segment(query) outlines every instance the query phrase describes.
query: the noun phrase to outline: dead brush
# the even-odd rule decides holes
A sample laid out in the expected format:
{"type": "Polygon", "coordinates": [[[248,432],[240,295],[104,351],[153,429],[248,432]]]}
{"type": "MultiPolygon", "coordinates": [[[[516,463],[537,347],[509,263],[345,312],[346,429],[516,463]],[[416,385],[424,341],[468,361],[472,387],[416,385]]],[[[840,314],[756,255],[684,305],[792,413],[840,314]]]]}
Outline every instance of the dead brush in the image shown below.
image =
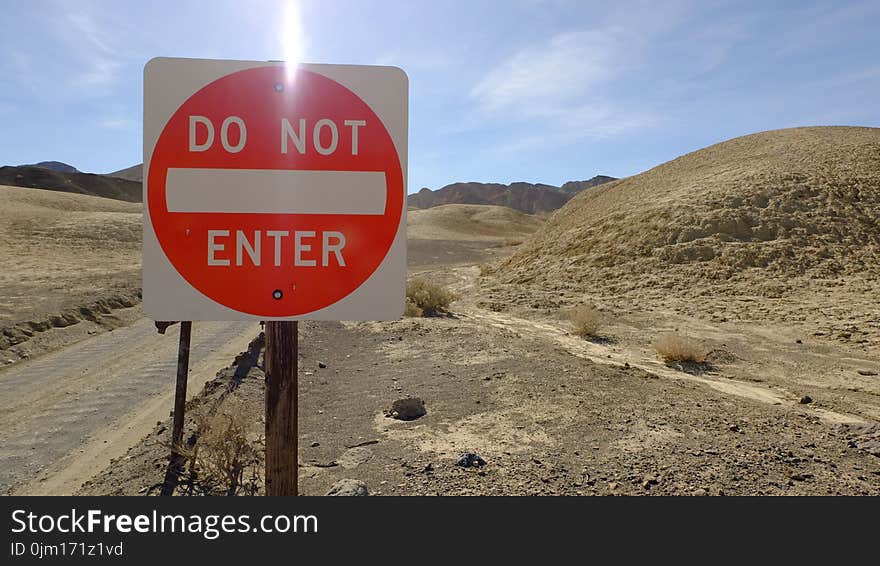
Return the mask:
{"type": "Polygon", "coordinates": [[[706,363],[708,353],[704,347],[700,344],[687,338],[673,334],[669,334],[662,337],[654,343],[655,350],[665,363],[683,363],[702,364],[706,363]]]}
{"type": "Polygon", "coordinates": [[[248,426],[249,420],[242,404],[229,401],[218,411],[211,415],[197,414],[197,441],[189,452],[191,476],[198,476],[199,483],[210,491],[221,490],[227,495],[235,495],[241,486],[244,470],[258,460],[257,450],[248,438],[248,426]]]}
{"type": "Polygon", "coordinates": [[[412,317],[427,316],[436,316],[447,312],[450,305],[456,298],[454,294],[440,285],[419,278],[415,278],[408,281],[406,285],[406,302],[404,315],[412,317]]]}
{"type": "Polygon", "coordinates": [[[574,327],[574,332],[579,336],[585,338],[598,338],[600,330],[604,325],[604,316],[599,310],[590,305],[581,305],[574,308],[570,313],[570,319],[574,327]]]}

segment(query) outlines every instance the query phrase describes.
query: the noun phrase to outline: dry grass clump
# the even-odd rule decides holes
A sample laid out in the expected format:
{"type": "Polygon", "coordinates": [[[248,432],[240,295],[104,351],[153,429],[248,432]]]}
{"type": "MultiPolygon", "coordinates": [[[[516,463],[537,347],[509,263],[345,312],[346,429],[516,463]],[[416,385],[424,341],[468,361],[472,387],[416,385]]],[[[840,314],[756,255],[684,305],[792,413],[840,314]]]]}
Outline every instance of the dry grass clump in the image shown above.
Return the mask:
{"type": "Polygon", "coordinates": [[[257,451],[247,434],[249,420],[242,404],[230,403],[226,407],[211,415],[197,415],[197,441],[190,454],[191,463],[198,467],[199,482],[204,486],[213,486],[223,491],[228,495],[235,495],[242,485],[243,470],[257,461],[257,451]]]}
{"type": "Polygon", "coordinates": [[[406,289],[406,297],[405,316],[415,317],[424,316],[436,316],[449,311],[448,307],[456,298],[454,294],[442,286],[417,278],[407,282],[406,289]]]}
{"type": "Polygon", "coordinates": [[[670,334],[662,337],[654,344],[654,348],[664,362],[668,363],[675,362],[702,364],[706,362],[707,352],[702,345],[686,338],[674,334],[670,334]]]}
{"type": "Polygon", "coordinates": [[[404,314],[405,317],[419,317],[423,316],[423,310],[417,306],[408,298],[406,300],[404,314]]]}
{"type": "Polygon", "coordinates": [[[601,312],[591,305],[580,305],[572,310],[570,314],[570,319],[574,326],[574,330],[577,335],[585,338],[595,338],[604,324],[604,318],[601,312]]]}

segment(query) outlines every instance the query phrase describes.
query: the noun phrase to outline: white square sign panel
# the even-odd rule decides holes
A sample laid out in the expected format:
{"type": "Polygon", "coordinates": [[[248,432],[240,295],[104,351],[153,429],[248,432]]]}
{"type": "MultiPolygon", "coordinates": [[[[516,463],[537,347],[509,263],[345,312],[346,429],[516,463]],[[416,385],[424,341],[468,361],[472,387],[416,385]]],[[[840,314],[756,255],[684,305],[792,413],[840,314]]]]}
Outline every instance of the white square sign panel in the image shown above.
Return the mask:
{"type": "Polygon", "coordinates": [[[408,92],[406,73],[396,67],[299,64],[268,62],[156,58],[146,64],[144,82],[144,180],[143,289],[145,314],[156,320],[389,320],[401,317],[405,301],[408,92]]]}

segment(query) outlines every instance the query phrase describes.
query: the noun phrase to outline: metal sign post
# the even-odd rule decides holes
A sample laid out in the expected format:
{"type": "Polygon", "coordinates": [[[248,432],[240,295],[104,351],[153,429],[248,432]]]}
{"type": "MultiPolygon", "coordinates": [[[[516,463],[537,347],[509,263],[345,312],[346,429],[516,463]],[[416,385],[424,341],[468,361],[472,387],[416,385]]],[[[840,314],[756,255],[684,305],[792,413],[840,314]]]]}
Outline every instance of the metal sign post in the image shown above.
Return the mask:
{"type": "Polygon", "coordinates": [[[182,321],[180,324],[180,332],[177,374],[173,420],[172,445],[175,450],[181,445],[183,438],[183,433],[187,387],[192,321],[182,321]]]}
{"type": "MultiPolygon", "coordinates": [[[[173,421],[171,451],[169,463],[160,494],[161,496],[172,496],[183,468],[184,457],[181,451],[185,418],[185,409],[186,401],[192,321],[181,321],[180,326],[180,331],[174,407],[173,412],[173,421]]],[[[156,322],[157,329],[160,334],[164,334],[167,328],[176,322],[156,322]]]]}

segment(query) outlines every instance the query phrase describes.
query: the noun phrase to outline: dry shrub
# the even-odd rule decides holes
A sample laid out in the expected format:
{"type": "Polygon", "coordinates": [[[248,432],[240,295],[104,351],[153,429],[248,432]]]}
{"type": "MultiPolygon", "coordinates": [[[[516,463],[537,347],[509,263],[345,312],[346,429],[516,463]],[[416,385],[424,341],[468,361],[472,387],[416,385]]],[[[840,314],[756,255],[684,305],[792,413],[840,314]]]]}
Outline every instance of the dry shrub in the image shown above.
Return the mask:
{"type": "Polygon", "coordinates": [[[404,317],[419,317],[423,316],[423,310],[414,304],[408,296],[406,300],[405,306],[404,317]]]}
{"type": "Polygon", "coordinates": [[[405,316],[435,316],[447,312],[449,306],[455,299],[454,294],[441,286],[424,280],[416,278],[407,282],[406,289],[406,299],[405,316]]]}
{"type": "Polygon", "coordinates": [[[228,402],[221,410],[212,415],[197,415],[197,441],[192,451],[192,462],[197,464],[200,483],[222,489],[228,495],[235,495],[242,484],[242,478],[245,468],[257,461],[257,452],[247,435],[249,419],[243,405],[239,403],[228,402]]]}
{"type": "Polygon", "coordinates": [[[698,343],[677,335],[670,334],[662,337],[654,344],[654,348],[664,362],[668,363],[673,362],[691,363],[702,364],[706,362],[707,353],[704,347],[698,343]]]}
{"type": "Polygon", "coordinates": [[[586,338],[591,337],[598,337],[598,333],[604,323],[604,316],[595,307],[588,305],[580,305],[572,310],[570,314],[570,318],[574,326],[576,335],[586,338]]]}

